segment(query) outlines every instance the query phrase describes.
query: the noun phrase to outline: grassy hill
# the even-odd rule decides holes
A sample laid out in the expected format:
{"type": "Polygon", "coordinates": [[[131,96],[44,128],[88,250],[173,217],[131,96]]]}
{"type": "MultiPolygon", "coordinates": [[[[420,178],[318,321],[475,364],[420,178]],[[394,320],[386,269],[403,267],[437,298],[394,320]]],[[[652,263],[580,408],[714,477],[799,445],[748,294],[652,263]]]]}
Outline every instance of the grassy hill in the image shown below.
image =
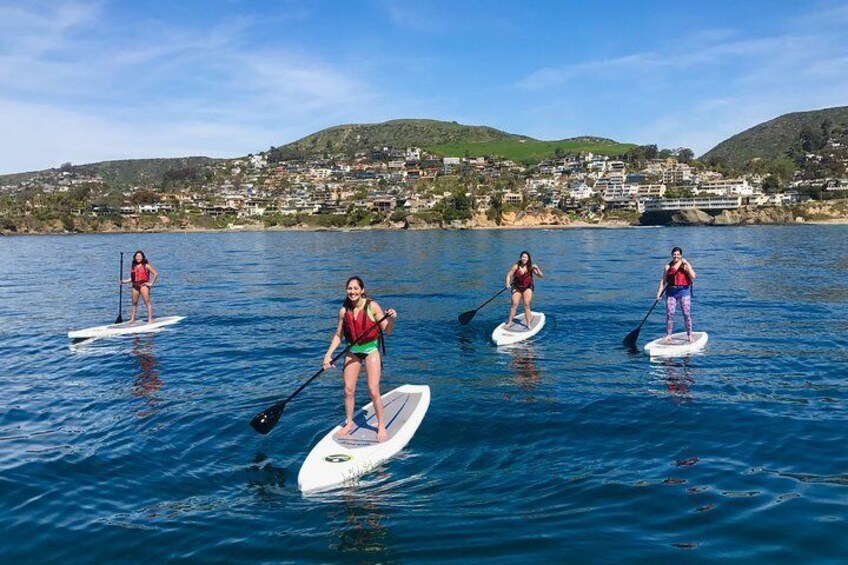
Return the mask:
{"type": "Polygon", "coordinates": [[[557,141],[541,141],[528,138],[519,140],[508,140],[483,143],[460,143],[433,145],[425,147],[429,151],[444,156],[451,156],[462,157],[467,155],[474,157],[488,155],[495,155],[515,161],[540,160],[554,156],[558,149],[562,154],[586,152],[610,156],[625,155],[635,144],[618,143],[614,141],[600,138],[576,138],[557,141]]]}
{"type": "Polygon", "coordinates": [[[422,147],[434,153],[446,156],[471,156],[496,155],[515,160],[542,159],[553,155],[558,147],[563,153],[587,151],[611,155],[623,154],[634,145],[622,144],[603,138],[585,137],[556,141],[540,141],[527,136],[508,133],[487,126],[470,126],[446,121],[404,119],[375,124],[349,124],[326,129],[271,151],[282,158],[337,153],[351,154],[384,145],[396,147],[422,147]]]}
{"type": "Polygon", "coordinates": [[[197,168],[212,164],[218,160],[206,157],[194,157],[151,159],[141,159],[110,161],[78,166],[76,170],[88,172],[94,171],[98,173],[108,182],[115,184],[144,184],[161,182],[165,173],[172,170],[187,168],[197,168]]]}
{"type": "Polygon", "coordinates": [[[484,126],[467,126],[453,122],[419,119],[403,119],[374,124],[351,124],[332,127],[315,133],[294,142],[277,148],[283,151],[311,155],[330,153],[352,154],[361,151],[367,151],[377,146],[386,145],[396,147],[425,147],[438,144],[467,143],[485,143],[509,140],[530,139],[484,126]]]}
{"type": "MultiPolygon", "coordinates": [[[[622,155],[635,146],[597,137],[583,137],[554,141],[541,141],[525,136],[507,133],[490,127],[461,125],[455,122],[416,119],[412,120],[396,120],[375,124],[352,124],[333,127],[315,133],[292,143],[271,149],[266,153],[271,161],[341,153],[351,155],[360,151],[369,151],[376,147],[391,146],[400,148],[421,147],[443,156],[473,156],[496,155],[517,161],[540,160],[554,156],[558,150],[564,154],[585,151],[611,156],[622,155]]],[[[109,186],[145,185],[161,183],[166,172],[190,169],[198,170],[221,160],[205,157],[187,157],[183,158],[118,160],[72,166],[76,173],[99,174],[109,186]]],[[[15,184],[39,175],[58,171],[52,168],[46,171],[0,175],[0,184],[15,184]]]]}
{"type": "MultiPolygon", "coordinates": [[[[99,174],[107,184],[114,186],[137,185],[142,185],[161,182],[166,172],[177,169],[196,168],[211,164],[219,160],[206,157],[185,157],[180,158],[140,159],[107,161],[73,166],[72,170],[77,173],[94,174],[99,174]]],[[[0,175],[0,185],[7,184],[16,184],[41,174],[58,171],[58,169],[50,169],[43,171],[0,175]]]]}
{"type": "Polygon", "coordinates": [[[790,113],[760,124],[733,136],[717,145],[702,156],[701,159],[719,158],[731,166],[739,167],[756,157],[771,160],[792,157],[799,146],[799,138],[805,127],[820,132],[823,123],[828,119],[833,126],[848,128],[848,106],[804,112],[790,113]]]}

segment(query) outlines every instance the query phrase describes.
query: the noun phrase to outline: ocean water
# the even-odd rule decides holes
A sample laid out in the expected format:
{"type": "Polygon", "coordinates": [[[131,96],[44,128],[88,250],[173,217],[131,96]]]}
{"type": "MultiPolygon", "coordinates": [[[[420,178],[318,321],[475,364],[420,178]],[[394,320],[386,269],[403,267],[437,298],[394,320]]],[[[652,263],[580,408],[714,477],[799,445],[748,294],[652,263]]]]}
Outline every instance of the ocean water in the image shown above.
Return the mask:
{"type": "MultiPolygon", "coordinates": [[[[711,563],[722,560],[777,563],[843,563],[848,552],[848,425],[848,226],[387,232],[140,234],[0,238],[0,557],[4,563],[201,562],[353,562],[360,563],[449,562],[711,563]],[[433,401],[420,430],[402,453],[348,488],[306,498],[297,490],[296,475],[308,451],[343,416],[340,373],[328,371],[289,404],[277,428],[263,437],[247,425],[254,413],[285,397],[320,367],[348,275],[360,274],[377,302],[400,312],[395,333],[389,338],[382,390],[408,383],[429,384],[433,401]],[[703,355],[658,362],[623,348],[620,340],[639,323],[653,301],[662,265],[674,245],[680,245],[698,273],[692,309],[695,327],[711,334],[703,355]],[[118,311],[118,253],[143,248],[163,279],[153,291],[157,315],[186,315],[184,322],[155,334],[70,344],[66,331],[113,322],[118,311]],[[499,350],[488,339],[508,311],[504,294],[479,312],[467,327],[456,316],[481,304],[501,288],[506,269],[527,248],[547,276],[537,282],[535,308],[546,313],[548,324],[533,341],[499,350]]],[[[659,306],[641,330],[640,345],[663,334],[664,314],[659,306]]],[[[368,402],[363,376],[357,404],[368,402]]]]}

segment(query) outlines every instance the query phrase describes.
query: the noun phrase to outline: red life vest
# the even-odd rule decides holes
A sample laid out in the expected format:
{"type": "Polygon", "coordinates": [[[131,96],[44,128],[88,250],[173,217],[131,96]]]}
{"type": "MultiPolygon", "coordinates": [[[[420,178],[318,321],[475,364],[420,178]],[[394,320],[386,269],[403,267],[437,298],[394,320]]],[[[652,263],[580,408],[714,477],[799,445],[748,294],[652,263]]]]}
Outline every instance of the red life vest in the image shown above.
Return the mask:
{"type": "Polygon", "coordinates": [[[366,301],[366,303],[358,315],[354,316],[353,309],[345,310],[343,325],[344,336],[348,343],[352,343],[363,344],[378,339],[380,335],[380,330],[379,325],[366,314],[370,311],[370,301],[366,301]]]}
{"type": "Polygon", "coordinates": [[[144,283],[149,281],[149,274],[144,264],[140,263],[132,267],[131,274],[131,278],[133,282],[139,284],[144,283]]]}
{"type": "Polygon", "coordinates": [[[513,283],[516,288],[522,291],[531,288],[533,285],[533,276],[531,268],[522,274],[517,268],[513,277],[513,283]]]}
{"type": "Polygon", "coordinates": [[[670,286],[689,286],[690,282],[688,276],[683,269],[683,263],[677,268],[670,267],[666,273],[667,283],[670,286]]]}

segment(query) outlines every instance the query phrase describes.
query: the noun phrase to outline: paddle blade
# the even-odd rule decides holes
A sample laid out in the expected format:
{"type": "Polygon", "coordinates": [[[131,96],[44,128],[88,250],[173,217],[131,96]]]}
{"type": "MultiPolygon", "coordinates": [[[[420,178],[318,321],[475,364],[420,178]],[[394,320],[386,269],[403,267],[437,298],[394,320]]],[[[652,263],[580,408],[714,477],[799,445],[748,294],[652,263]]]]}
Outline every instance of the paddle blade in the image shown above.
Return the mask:
{"type": "Polygon", "coordinates": [[[269,408],[255,416],[250,423],[251,427],[257,432],[263,435],[267,434],[275,427],[279,420],[285,407],[285,403],[282,403],[269,408]]]}
{"type": "Polygon", "coordinates": [[[625,336],[623,340],[623,345],[629,348],[635,348],[640,331],[641,327],[635,329],[625,336]]]}
{"type": "Polygon", "coordinates": [[[471,310],[473,311],[468,311],[461,314],[458,318],[460,324],[465,325],[471,321],[475,315],[477,310],[471,310]]]}
{"type": "Polygon", "coordinates": [[[123,319],[121,313],[120,315],[120,312],[115,321],[115,324],[119,324],[123,323],[123,319]]]}

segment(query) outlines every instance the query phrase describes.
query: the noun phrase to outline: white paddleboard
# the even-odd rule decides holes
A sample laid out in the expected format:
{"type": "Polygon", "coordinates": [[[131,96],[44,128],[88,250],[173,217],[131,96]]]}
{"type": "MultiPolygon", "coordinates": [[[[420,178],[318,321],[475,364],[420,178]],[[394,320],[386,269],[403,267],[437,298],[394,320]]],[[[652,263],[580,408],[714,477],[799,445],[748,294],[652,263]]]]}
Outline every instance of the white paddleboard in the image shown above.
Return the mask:
{"type": "Polygon", "coordinates": [[[142,320],[137,320],[132,323],[126,322],[119,324],[115,324],[99,326],[68,332],[69,339],[85,339],[133,334],[157,331],[163,327],[174,324],[184,319],[182,316],[173,316],[155,319],[152,324],[142,320]]]}
{"type": "Polygon", "coordinates": [[[531,312],[532,318],[530,327],[527,327],[523,312],[515,317],[508,328],[504,322],[496,327],[492,334],[491,340],[498,346],[516,343],[527,339],[535,335],[544,327],[546,319],[544,313],[536,312],[531,312]]]}
{"type": "Polygon", "coordinates": [[[371,402],[354,415],[354,427],[345,438],[338,438],[334,435],[342,428],[343,422],[328,433],[310,452],[300,469],[298,476],[298,487],[304,493],[325,490],[349,483],[371,470],[403,449],[413,436],[424,418],[430,403],[430,386],[406,384],[382,395],[388,440],[381,442],[376,441],[376,416],[371,402]]]}
{"type": "Polygon", "coordinates": [[[680,332],[671,335],[671,343],[662,343],[665,338],[659,338],[652,341],[644,346],[644,351],[652,357],[673,357],[682,356],[698,352],[704,349],[708,341],[708,334],[705,332],[692,332],[694,340],[691,344],[685,332],[680,332]]]}

